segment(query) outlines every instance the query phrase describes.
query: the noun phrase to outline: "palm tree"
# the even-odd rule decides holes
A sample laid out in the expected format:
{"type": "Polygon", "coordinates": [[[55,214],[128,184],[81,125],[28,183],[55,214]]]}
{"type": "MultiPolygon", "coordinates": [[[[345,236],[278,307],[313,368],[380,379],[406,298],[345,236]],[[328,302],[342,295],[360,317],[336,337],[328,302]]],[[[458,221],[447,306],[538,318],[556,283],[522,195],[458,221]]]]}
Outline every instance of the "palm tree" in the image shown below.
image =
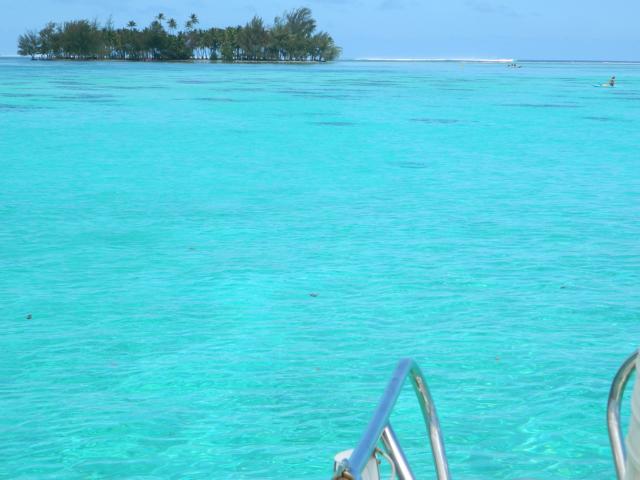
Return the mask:
{"type": "Polygon", "coordinates": [[[137,25],[135,21],[132,20],[127,23],[127,28],[132,29],[130,30],[135,30],[135,29],[137,25]]]}
{"type": "Polygon", "coordinates": [[[168,21],[168,25],[167,23],[169,29],[173,34],[177,28],[177,23],[175,19],[174,18],[170,18],[168,21]]]}
{"type": "Polygon", "coordinates": [[[194,26],[199,23],[197,15],[192,13],[189,17],[189,20],[185,23],[185,27],[187,31],[186,38],[186,45],[188,50],[192,52],[192,57],[197,57],[197,51],[194,56],[194,52],[198,47],[199,41],[198,36],[199,38],[198,31],[194,31],[194,26]]]}
{"type": "Polygon", "coordinates": [[[165,17],[164,13],[159,13],[156,18],[161,25],[162,23],[162,22],[165,18],[165,17]]]}

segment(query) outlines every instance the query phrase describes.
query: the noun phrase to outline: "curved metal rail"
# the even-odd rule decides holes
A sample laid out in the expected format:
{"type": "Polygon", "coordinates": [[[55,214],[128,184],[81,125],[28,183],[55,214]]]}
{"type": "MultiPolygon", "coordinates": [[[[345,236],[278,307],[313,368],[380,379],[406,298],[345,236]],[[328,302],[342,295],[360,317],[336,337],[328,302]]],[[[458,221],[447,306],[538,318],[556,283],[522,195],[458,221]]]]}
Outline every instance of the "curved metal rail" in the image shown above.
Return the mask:
{"type": "Polygon", "coordinates": [[[342,461],[334,475],[334,480],[361,480],[361,473],[374,452],[382,436],[383,443],[396,464],[400,467],[398,471],[402,480],[414,480],[413,474],[410,469],[389,422],[389,418],[407,377],[409,377],[418,400],[429,436],[436,471],[438,480],[451,480],[441,431],[435,407],[422,372],[416,363],[411,359],[404,359],[399,362],[374,414],[359,442],[349,459],[342,461]]]}
{"type": "Polygon", "coordinates": [[[626,359],[614,377],[609,393],[607,409],[607,421],[609,437],[615,465],[618,480],[623,480],[625,475],[626,450],[625,448],[623,434],[620,422],[620,407],[625,388],[635,368],[640,351],[636,351],[626,359]]]}

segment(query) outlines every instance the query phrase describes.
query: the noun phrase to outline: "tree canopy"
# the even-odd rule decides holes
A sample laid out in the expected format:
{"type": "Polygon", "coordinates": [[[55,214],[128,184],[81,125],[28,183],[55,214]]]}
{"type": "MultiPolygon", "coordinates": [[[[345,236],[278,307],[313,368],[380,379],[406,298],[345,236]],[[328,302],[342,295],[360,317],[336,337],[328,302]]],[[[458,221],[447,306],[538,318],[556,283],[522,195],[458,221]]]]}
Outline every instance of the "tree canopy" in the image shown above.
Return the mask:
{"type": "Polygon", "coordinates": [[[304,7],[288,11],[274,19],[273,25],[269,26],[259,16],[255,16],[243,26],[220,28],[214,27],[206,29],[198,28],[199,20],[196,14],[191,14],[185,22],[183,30],[178,30],[178,22],[173,18],[167,19],[163,13],[159,13],[148,26],[140,29],[134,20],[129,21],[125,27],[115,28],[111,19],[103,25],[96,21],[76,20],[59,23],[50,22],[38,32],[28,31],[18,37],[18,54],[32,58],[51,59],[159,61],[199,59],[220,60],[227,62],[330,61],[339,57],[341,50],[327,32],[317,31],[315,20],[310,9],[304,7]]]}

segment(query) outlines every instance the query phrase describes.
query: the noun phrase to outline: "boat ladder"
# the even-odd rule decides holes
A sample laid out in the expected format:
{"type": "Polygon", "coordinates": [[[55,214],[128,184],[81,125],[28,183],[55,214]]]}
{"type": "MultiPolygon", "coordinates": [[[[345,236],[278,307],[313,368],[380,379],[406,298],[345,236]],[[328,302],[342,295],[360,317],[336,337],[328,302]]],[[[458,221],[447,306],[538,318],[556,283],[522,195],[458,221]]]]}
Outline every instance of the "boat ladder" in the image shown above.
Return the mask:
{"type": "MultiPolygon", "coordinates": [[[[409,378],[415,392],[429,436],[436,474],[438,480],[451,480],[443,439],[435,406],[420,368],[412,359],[404,359],[399,362],[365,431],[355,449],[338,454],[335,459],[333,480],[379,480],[378,462],[375,456],[379,452],[390,461],[393,470],[399,480],[416,480],[389,420],[389,418],[407,377],[409,378]],[[378,448],[379,441],[383,444],[384,452],[378,448]]],[[[621,404],[625,388],[635,369],[640,351],[636,351],[626,359],[614,377],[609,393],[607,409],[607,422],[614,463],[618,480],[624,480],[625,474],[626,454],[620,416],[621,404]]]]}

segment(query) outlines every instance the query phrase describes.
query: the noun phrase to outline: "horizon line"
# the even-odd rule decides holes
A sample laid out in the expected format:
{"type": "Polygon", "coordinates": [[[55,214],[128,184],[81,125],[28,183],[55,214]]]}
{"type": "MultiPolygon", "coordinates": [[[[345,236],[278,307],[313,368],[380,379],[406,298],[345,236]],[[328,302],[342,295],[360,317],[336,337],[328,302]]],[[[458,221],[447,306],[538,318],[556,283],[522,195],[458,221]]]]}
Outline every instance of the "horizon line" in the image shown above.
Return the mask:
{"type": "Polygon", "coordinates": [[[467,57],[435,58],[387,57],[358,57],[350,59],[345,58],[338,61],[342,61],[399,62],[451,62],[502,63],[529,62],[552,63],[554,62],[563,63],[640,63],[640,60],[624,60],[602,59],[556,59],[534,58],[481,58],[467,57]]]}

